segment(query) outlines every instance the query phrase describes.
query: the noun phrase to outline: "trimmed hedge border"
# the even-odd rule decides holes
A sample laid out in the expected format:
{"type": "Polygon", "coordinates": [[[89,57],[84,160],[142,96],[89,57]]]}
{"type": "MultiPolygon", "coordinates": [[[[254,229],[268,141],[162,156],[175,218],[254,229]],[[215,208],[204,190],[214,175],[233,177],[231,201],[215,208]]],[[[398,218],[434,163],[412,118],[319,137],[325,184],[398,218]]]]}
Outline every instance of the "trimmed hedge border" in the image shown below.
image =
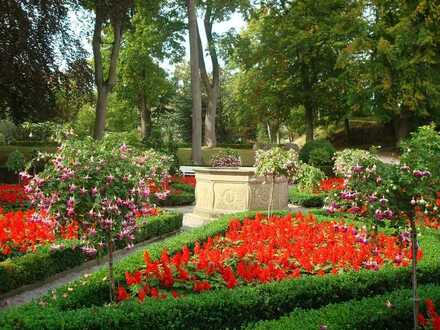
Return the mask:
{"type": "MultiPolygon", "coordinates": [[[[402,288],[410,288],[411,276],[409,268],[395,268],[390,266],[376,272],[372,271],[349,272],[341,275],[307,276],[298,279],[251,286],[238,287],[232,290],[222,289],[199,294],[191,294],[176,300],[171,298],[161,301],[147,299],[143,304],[133,301],[125,302],[118,305],[108,305],[108,289],[105,268],[87,277],[71,283],[46,296],[38,302],[28,304],[0,313],[0,326],[7,328],[33,329],[37,328],[54,329],[118,329],[123,327],[140,329],[201,328],[207,329],[238,328],[248,323],[278,318],[289,313],[296,308],[319,308],[330,303],[342,302],[359,297],[369,297],[402,288]]],[[[242,219],[254,216],[254,211],[237,215],[224,217],[211,224],[150,245],[147,249],[153,260],[159,258],[163,249],[167,248],[170,254],[177,252],[185,244],[191,248],[196,241],[203,241],[211,236],[225,231],[231,217],[242,219]]],[[[421,240],[421,245],[424,250],[424,257],[419,264],[418,280],[420,284],[440,283],[440,245],[434,231],[426,230],[421,240]]],[[[124,281],[124,274],[139,269],[144,264],[142,250],[120,261],[115,266],[115,281],[124,281]]],[[[319,220],[334,219],[336,218],[319,216],[319,220]]]]}
{"type": "Polygon", "coordinates": [[[313,194],[300,191],[297,187],[293,187],[289,189],[289,201],[293,204],[311,208],[315,207],[319,208],[324,206],[324,204],[325,194],[313,194]]]}
{"type": "MultiPolygon", "coordinates": [[[[284,316],[278,320],[268,321],[261,321],[255,324],[249,324],[246,329],[254,329],[261,330],[265,329],[276,330],[296,329],[307,330],[318,330],[323,324],[329,329],[409,329],[413,327],[411,292],[409,289],[403,289],[386,294],[360,300],[353,300],[338,304],[331,304],[316,310],[305,310],[299,309],[295,310],[288,316],[284,316]],[[391,303],[392,307],[386,307],[387,300],[391,303]]],[[[431,298],[437,306],[440,302],[440,286],[427,285],[419,288],[418,292],[421,299],[421,311],[425,310],[425,299],[431,298]]]]}
{"type": "MultiPolygon", "coordinates": [[[[64,243],[65,248],[54,251],[50,251],[50,246],[43,247],[33,253],[28,253],[22,256],[8,259],[0,262],[0,293],[3,294],[26,285],[45,280],[51,276],[79,265],[89,260],[81,251],[81,246],[79,241],[61,241],[56,244],[64,243]]],[[[165,212],[164,214],[157,216],[140,219],[140,224],[135,236],[135,243],[137,243],[175,231],[181,228],[182,224],[182,214],[171,212],[165,212]]],[[[119,248],[124,247],[120,244],[119,248]]]]}

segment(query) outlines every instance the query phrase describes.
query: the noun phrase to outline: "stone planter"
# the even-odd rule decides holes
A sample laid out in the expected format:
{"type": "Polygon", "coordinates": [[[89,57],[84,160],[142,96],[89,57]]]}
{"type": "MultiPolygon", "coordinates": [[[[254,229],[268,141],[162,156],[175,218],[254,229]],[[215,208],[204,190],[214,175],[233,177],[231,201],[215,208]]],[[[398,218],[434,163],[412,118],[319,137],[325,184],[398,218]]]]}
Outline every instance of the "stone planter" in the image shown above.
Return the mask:
{"type": "MultiPolygon", "coordinates": [[[[197,184],[196,185],[196,204],[192,214],[187,214],[186,217],[189,221],[197,224],[206,223],[225,214],[253,210],[267,210],[270,200],[270,194],[272,183],[271,178],[255,177],[255,169],[251,168],[199,168],[195,170],[197,184]]],[[[274,185],[273,200],[273,210],[288,209],[288,186],[286,178],[277,178],[274,185]]]]}

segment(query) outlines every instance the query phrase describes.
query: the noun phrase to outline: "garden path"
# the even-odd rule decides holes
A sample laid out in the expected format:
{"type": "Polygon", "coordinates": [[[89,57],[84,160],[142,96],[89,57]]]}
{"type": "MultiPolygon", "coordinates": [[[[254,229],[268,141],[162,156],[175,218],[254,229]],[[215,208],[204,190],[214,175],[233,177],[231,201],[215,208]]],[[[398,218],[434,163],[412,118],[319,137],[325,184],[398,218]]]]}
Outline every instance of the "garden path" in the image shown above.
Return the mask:
{"type": "MultiPolygon", "coordinates": [[[[50,291],[60,287],[83,276],[97,271],[104,267],[106,259],[99,260],[93,260],[85,263],[79,266],[56,275],[42,282],[26,286],[13,291],[8,294],[4,297],[0,299],[0,309],[29,302],[34,299],[37,299],[50,291]]],[[[126,249],[117,251],[114,256],[116,262],[122,258],[146,248],[150,244],[162,240],[170,236],[177,234],[177,232],[171,234],[139,243],[131,250],[126,249]]],[[[165,209],[179,212],[184,214],[192,212],[194,206],[184,206],[182,207],[170,207],[165,209]]],[[[303,212],[308,210],[304,208],[289,205],[289,209],[293,212],[303,212]]],[[[190,230],[195,227],[184,223],[182,229],[183,230],[190,230]]]]}

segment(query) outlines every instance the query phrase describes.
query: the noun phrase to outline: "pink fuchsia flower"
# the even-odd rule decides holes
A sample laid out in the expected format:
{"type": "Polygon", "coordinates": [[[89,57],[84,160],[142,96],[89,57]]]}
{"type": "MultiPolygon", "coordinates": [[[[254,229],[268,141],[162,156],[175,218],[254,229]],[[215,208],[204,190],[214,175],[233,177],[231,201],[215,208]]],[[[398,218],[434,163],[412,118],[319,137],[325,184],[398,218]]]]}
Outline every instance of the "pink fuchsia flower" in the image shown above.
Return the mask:
{"type": "Polygon", "coordinates": [[[69,187],[69,192],[72,193],[76,191],[77,187],[76,185],[72,183],[69,187]]]}
{"type": "Polygon", "coordinates": [[[352,172],[355,173],[362,173],[364,170],[363,166],[362,166],[358,164],[352,167],[352,172]]]}
{"type": "Polygon", "coordinates": [[[96,196],[98,192],[98,188],[96,186],[91,189],[91,193],[92,197],[95,197],[96,196]]]}
{"type": "Polygon", "coordinates": [[[376,208],[375,215],[375,219],[379,221],[383,221],[385,217],[383,212],[381,211],[383,210],[377,209],[376,208]]]}
{"type": "Polygon", "coordinates": [[[109,175],[106,177],[107,183],[110,183],[108,184],[112,183],[115,177],[114,176],[110,174],[111,175],[109,175]]]}
{"type": "Polygon", "coordinates": [[[390,220],[393,218],[393,214],[394,215],[392,210],[388,209],[386,209],[383,213],[384,218],[390,220]]]}
{"type": "Polygon", "coordinates": [[[382,197],[379,201],[382,206],[385,206],[389,201],[390,200],[386,199],[383,195],[382,197]]]}

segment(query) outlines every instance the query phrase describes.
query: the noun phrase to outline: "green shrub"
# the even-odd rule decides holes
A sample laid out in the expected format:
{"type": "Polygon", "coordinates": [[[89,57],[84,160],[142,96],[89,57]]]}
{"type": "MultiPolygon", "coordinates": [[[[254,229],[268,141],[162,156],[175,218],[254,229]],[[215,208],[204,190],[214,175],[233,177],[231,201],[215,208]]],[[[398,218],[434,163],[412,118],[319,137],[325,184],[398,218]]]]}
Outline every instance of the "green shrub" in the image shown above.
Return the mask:
{"type": "Polygon", "coordinates": [[[12,172],[14,173],[18,173],[23,170],[25,169],[26,161],[25,156],[20,151],[16,150],[9,154],[6,164],[7,169],[12,172]]]}
{"type": "MultiPolygon", "coordinates": [[[[68,284],[45,297],[43,302],[34,302],[0,313],[0,324],[5,328],[34,329],[38,328],[53,329],[118,329],[122,328],[145,329],[155,328],[162,329],[187,329],[196,328],[213,329],[238,328],[248,323],[266,319],[275,319],[292,312],[296,308],[319,308],[328,304],[342,302],[359,297],[370,297],[397,289],[410,287],[410,273],[407,268],[395,268],[391,266],[377,271],[348,272],[335,276],[305,276],[299,279],[268,283],[259,285],[209,291],[205,293],[188,295],[175,300],[171,298],[163,301],[148,299],[141,304],[136,301],[131,301],[115,305],[108,305],[108,289],[103,280],[106,275],[105,270],[98,271],[90,276],[68,284]]],[[[225,231],[231,216],[227,216],[208,225],[150,245],[147,249],[153,260],[159,258],[164,248],[172,255],[186,245],[192,249],[196,241],[201,242],[212,236],[225,231]]],[[[434,231],[426,230],[420,242],[425,255],[419,264],[419,282],[423,284],[440,282],[440,265],[438,261],[440,254],[440,244],[434,231]]],[[[143,252],[139,251],[115,264],[115,275],[118,281],[124,281],[124,273],[135,271],[144,265],[143,252]]],[[[256,213],[251,212],[233,216],[237,218],[251,217],[256,213]]],[[[320,216],[320,222],[326,220],[320,216]]]]}
{"type": "Polygon", "coordinates": [[[342,177],[346,177],[352,173],[352,168],[357,165],[359,165],[365,168],[373,167],[375,165],[377,166],[380,162],[375,154],[371,152],[365,150],[357,149],[344,149],[344,150],[336,152],[335,157],[334,169],[334,173],[338,176],[342,177]]]}
{"type": "MultiPolygon", "coordinates": [[[[247,329],[267,329],[274,330],[278,329],[283,330],[288,329],[315,330],[320,329],[321,326],[325,326],[329,329],[411,329],[413,324],[411,298],[411,291],[407,289],[401,289],[388,294],[358,300],[354,300],[341,303],[328,305],[319,309],[306,310],[300,309],[295,310],[288,316],[283,317],[278,320],[268,321],[261,321],[255,324],[248,325],[247,329]],[[391,304],[389,308],[387,305],[387,301],[391,304]]],[[[419,296],[421,297],[422,307],[424,307],[424,300],[430,298],[436,304],[440,304],[440,286],[428,285],[419,288],[419,296]]]]}
{"type": "Polygon", "coordinates": [[[328,140],[322,139],[311,141],[305,144],[299,153],[299,160],[314,166],[320,169],[327,175],[332,175],[332,171],[334,162],[333,158],[336,151],[332,144],[328,140]]]}
{"type": "Polygon", "coordinates": [[[416,132],[411,134],[410,138],[402,143],[402,150],[401,163],[409,165],[417,169],[424,169],[429,170],[435,179],[440,180],[440,134],[435,129],[434,125],[419,127],[416,132]]]}
{"type": "Polygon", "coordinates": [[[2,145],[6,144],[6,139],[4,135],[2,135],[4,134],[0,132],[0,145],[2,145]]]}
{"type": "Polygon", "coordinates": [[[323,207],[324,204],[324,200],[326,196],[325,194],[318,194],[306,192],[299,190],[297,187],[293,187],[289,189],[289,200],[292,204],[310,208],[314,207],[319,208],[323,207]]]}
{"type": "Polygon", "coordinates": [[[302,192],[312,193],[318,190],[322,179],[326,178],[325,173],[318,168],[312,166],[305,163],[301,163],[298,170],[296,183],[299,190],[304,191],[302,192]]]}
{"type": "Polygon", "coordinates": [[[11,144],[16,140],[17,134],[17,128],[15,124],[12,121],[8,120],[0,120],[0,132],[3,136],[6,144],[11,144]]]}
{"type": "MultiPolygon", "coordinates": [[[[25,285],[44,280],[53,275],[79,265],[88,260],[81,251],[81,244],[77,241],[64,241],[62,242],[57,242],[57,245],[63,244],[65,248],[53,250],[48,246],[40,248],[36,252],[13,258],[0,262],[0,293],[2,294],[25,285]]],[[[137,243],[178,230],[182,224],[182,214],[167,212],[162,215],[154,217],[149,217],[144,220],[139,220],[140,224],[135,235],[135,242],[137,243]]],[[[120,243],[119,248],[124,247],[120,243]]]]}

